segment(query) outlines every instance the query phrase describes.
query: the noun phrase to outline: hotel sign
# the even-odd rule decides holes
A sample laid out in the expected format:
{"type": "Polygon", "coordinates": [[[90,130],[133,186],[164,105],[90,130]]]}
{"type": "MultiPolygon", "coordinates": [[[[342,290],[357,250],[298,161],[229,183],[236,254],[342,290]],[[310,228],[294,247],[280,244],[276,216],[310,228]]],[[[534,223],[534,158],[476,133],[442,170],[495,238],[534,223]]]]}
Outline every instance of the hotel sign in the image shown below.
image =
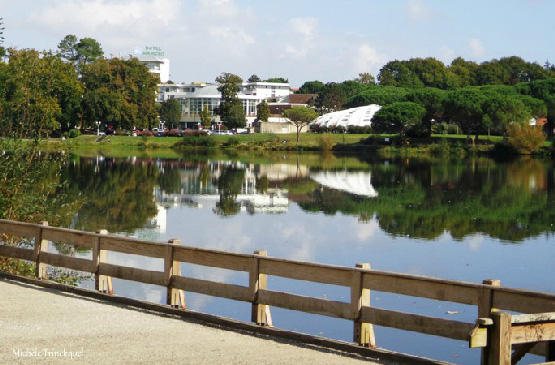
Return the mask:
{"type": "Polygon", "coordinates": [[[135,47],[134,50],[134,54],[137,56],[144,56],[159,57],[163,57],[165,54],[161,47],[153,46],[147,46],[143,48],[139,47],[135,47]]]}

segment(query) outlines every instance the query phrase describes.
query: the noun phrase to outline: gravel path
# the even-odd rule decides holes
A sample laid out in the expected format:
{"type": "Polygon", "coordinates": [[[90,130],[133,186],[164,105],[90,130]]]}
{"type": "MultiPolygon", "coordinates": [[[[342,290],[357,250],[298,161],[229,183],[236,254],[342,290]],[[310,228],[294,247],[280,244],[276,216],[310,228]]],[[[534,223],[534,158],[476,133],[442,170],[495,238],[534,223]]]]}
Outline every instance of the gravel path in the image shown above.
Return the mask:
{"type": "Polygon", "coordinates": [[[32,285],[0,279],[0,364],[136,364],[287,364],[377,364],[366,359],[332,350],[310,348],[290,342],[262,338],[220,329],[157,314],[116,305],[32,285]]]}

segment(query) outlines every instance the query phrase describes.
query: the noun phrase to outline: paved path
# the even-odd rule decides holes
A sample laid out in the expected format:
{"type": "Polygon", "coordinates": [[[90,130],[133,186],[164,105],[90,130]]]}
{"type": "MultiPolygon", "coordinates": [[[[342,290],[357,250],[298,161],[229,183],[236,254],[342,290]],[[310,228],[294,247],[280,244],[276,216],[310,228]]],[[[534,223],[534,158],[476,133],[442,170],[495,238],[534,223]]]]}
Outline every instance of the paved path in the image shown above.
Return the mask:
{"type": "Polygon", "coordinates": [[[291,342],[263,338],[220,329],[162,315],[95,300],[32,285],[0,279],[0,364],[119,364],[270,364],[377,364],[362,358],[331,350],[304,347],[291,342]]]}

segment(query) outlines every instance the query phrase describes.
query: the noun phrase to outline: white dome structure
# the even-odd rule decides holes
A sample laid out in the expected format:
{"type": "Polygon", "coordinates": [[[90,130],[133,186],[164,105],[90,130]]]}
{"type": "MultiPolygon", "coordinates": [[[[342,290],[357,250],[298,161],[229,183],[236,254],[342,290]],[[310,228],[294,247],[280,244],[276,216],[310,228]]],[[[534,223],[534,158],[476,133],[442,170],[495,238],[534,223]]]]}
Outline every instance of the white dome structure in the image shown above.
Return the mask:
{"type": "Polygon", "coordinates": [[[380,105],[372,104],[370,105],[333,112],[325,114],[317,118],[311,125],[316,125],[322,127],[332,127],[341,126],[347,128],[350,126],[371,126],[371,120],[374,115],[381,107],[380,105]]]}

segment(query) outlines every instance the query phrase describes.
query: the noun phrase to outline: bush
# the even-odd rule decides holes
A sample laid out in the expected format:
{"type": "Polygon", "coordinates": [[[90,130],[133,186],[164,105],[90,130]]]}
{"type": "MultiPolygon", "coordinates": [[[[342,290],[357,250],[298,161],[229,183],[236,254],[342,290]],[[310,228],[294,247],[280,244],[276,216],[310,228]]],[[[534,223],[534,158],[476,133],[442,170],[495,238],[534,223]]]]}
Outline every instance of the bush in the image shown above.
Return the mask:
{"type": "Polygon", "coordinates": [[[372,129],[371,126],[349,126],[347,130],[347,133],[352,134],[370,134],[372,133],[372,129]]]}
{"type": "Polygon", "coordinates": [[[82,134],[81,133],[78,129],[71,129],[69,132],[68,137],[71,138],[75,138],[82,134]]]}
{"type": "Polygon", "coordinates": [[[177,129],[171,129],[165,133],[165,136],[179,137],[183,136],[183,132],[177,129]]]}
{"type": "Polygon", "coordinates": [[[322,151],[331,151],[333,147],[334,143],[334,139],[332,135],[328,133],[326,133],[319,137],[318,143],[322,151]]]}
{"type": "MultiPolygon", "coordinates": [[[[205,133],[185,133],[182,139],[181,143],[183,146],[206,147],[212,147],[216,145],[216,141],[205,133]]],[[[200,131],[192,131],[195,132],[202,132],[200,131]]]]}
{"type": "Polygon", "coordinates": [[[153,136],[153,132],[149,130],[145,130],[137,132],[137,135],[140,136],[148,137],[153,136]]]}
{"type": "Polygon", "coordinates": [[[235,136],[232,136],[227,140],[226,145],[228,146],[232,146],[232,147],[236,146],[240,144],[240,142],[239,138],[235,136]]]}
{"type": "Polygon", "coordinates": [[[540,148],[546,139],[541,127],[531,126],[523,124],[518,124],[514,123],[509,126],[508,131],[508,144],[521,154],[529,154],[540,148]]]}

